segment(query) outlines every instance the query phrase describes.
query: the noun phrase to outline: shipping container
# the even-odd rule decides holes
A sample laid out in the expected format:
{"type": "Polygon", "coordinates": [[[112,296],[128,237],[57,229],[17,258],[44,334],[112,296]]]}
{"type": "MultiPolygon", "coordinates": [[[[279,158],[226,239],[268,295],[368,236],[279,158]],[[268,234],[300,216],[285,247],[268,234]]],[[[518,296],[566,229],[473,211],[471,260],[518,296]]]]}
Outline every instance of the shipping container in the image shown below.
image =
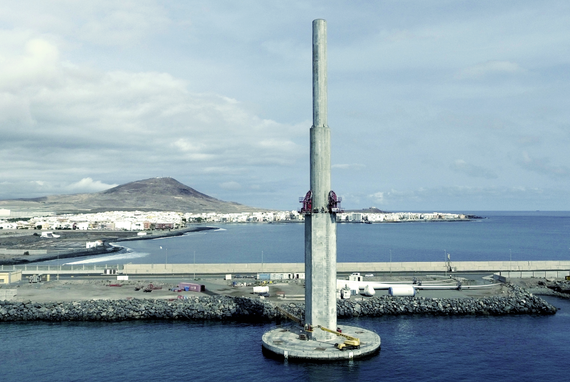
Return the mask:
{"type": "Polygon", "coordinates": [[[182,283],[179,283],[177,288],[182,290],[189,291],[199,292],[203,292],[206,290],[204,285],[192,283],[180,282],[182,283]]]}
{"type": "Polygon", "coordinates": [[[253,289],[253,293],[262,293],[269,292],[269,287],[267,286],[254,286],[253,289]]]}
{"type": "Polygon", "coordinates": [[[273,280],[280,280],[289,279],[289,275],[291,274],[285,273],[271,273],[270,275],[270,279],[273,280]]]}

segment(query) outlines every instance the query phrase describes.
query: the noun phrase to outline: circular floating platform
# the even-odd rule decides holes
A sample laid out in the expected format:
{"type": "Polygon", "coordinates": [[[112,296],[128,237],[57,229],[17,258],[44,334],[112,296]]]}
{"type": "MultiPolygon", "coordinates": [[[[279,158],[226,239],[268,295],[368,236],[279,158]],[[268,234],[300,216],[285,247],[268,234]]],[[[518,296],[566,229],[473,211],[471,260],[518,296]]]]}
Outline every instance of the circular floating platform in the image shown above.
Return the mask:
{"type": "Polygon", "coordinates": [[[305,332],[300,328],[278,328],[265,333],[262,338],[262,344],[264,352],[269,352],[269,355],[285,359],[289,359],[313,361],[330,361],[347,359],[347,360],[359,358],[375,354],[380,350],[381,344],[381,340],[379,335],[372,331],[356,327],[343,325],[339,325],[343,333],[360,339],[361,344],[358,349],[353,349],[339,350],[334,344],[344,342],[344,337],[339,337],[326,341],[306,340],[304,334],[305,332]]]}

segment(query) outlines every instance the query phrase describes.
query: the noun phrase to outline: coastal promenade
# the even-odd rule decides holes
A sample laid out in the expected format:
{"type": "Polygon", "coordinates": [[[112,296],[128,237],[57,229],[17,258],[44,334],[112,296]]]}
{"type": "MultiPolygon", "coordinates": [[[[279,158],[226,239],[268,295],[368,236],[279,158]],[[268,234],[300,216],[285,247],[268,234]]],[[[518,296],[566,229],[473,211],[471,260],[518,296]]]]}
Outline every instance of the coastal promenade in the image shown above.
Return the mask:
{"type": "MultiPolygon", "coordinates": [[[[458,261],[450,263],[444,262],[345,262],[337,263],[337,273],[344,273],[359,272],[363,274],[374,273],[412,273],[416,272],[440,274],[449,274],[467,272],[480,272],[499,273],[503,276],[513,278],[529,278],[533,277],[554,278],[563,278],[570,275],[570,261],[458,261]]],[[[225,263],[223,264],[137,264],[101,265],[38,265],[33,264],[23,265],[6,265],[0,266],[0,271],[21,270],[23,275],[40,274],[103,274],[105,269],[115,269],[117,274],[130,275],[204,274],[234,274],[277,273],[304,273],[305,263],[225,263]]]]}

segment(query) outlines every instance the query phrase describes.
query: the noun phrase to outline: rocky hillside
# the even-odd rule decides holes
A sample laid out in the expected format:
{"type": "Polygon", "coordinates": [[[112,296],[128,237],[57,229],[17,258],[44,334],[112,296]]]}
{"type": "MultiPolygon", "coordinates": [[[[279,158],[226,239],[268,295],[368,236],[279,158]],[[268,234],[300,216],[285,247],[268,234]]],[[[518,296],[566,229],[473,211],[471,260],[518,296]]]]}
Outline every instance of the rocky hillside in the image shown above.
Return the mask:
{"type": "Polygon", "coordinates": [[[21,209],[51,211],[59,213],[68,212],[93,212],[117,210],[155,210],[189,212],[218,212],[223,213],[257,211],[262,210],[232,202],[227,202],[211,197],[183,184],[172,178],[152,178],[128,183],[97,193],[65,195],[55,195],[38,198],[0,201],[0,208],[10,208],[10,206],[17,206],[21,209]]]}

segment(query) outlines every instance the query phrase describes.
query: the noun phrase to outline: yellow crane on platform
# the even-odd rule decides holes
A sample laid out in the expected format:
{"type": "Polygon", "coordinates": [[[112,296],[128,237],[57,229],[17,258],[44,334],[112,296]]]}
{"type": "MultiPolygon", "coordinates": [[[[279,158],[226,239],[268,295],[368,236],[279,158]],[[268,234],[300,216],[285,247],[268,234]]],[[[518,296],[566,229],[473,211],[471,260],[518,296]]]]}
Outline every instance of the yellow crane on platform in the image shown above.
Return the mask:
{"type": "MultiPolygon", "coordinates": [[[[324,331],[337,335],[346,339],[343,343],[336,343],[335,347],[340,350],[353,349],[359,349],[361,344],[360,339],[343,333],[338,328],[336,331],[319,325],[317,327],[324,331]]],[[[313,329],[312,325],[308,324],[303,324],[302,319],[290,313],[281,307],[277,306],[277,310],[284,314],[285,316],[299,324],[305,332],[312,333],[313,329]]],[[[308,338],[304,334],[300,335],[300,339],[307,340],[308,338]]]]}
{"type": "Polygon", "coordinates": [[[360,339],[352,336],[350,336],[341,332],[337,331],[318,325],[318,327],[322,330],[336,335],[342,337],[346,339],[343,343],[335,343],[335,347],[340,350],[353,349],[360,349],[360,339]]]}

